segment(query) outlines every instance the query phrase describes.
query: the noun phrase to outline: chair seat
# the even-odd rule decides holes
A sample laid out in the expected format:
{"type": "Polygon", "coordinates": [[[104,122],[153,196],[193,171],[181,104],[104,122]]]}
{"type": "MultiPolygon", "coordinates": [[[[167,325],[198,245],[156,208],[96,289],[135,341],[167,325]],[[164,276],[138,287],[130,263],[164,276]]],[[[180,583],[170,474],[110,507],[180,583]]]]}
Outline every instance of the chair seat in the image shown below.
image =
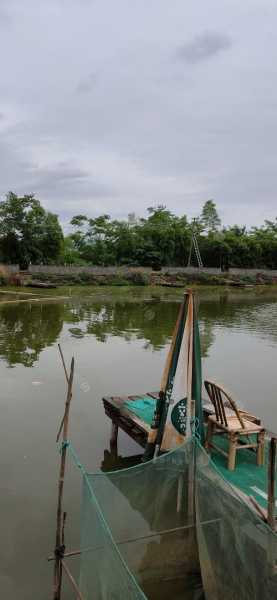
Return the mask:
{"type": "Polygon", "coordinates": [[[207,392],[215,410],[215,414],[209,416],[205,446],[208,451],[212,448],[226,456],[228,460],[227,468],[232,471],[235,467],[237,450],[250,449],[250,448],[255,450],[257,466],[261,466],[264,461],[264,449],[265,429],[257,422],[257,418],[244,411],[240,411],[229,393],[221,386],[212,381],[206,380],[205,385],[207,392]],[[228,453],[213,442],[213,437],[218,434],[227,434],[228,440],[228,453]],[[229,410],[225,405],[226,399],[229,406],[229,410]],[[248,437],[242,441],[241,436],[248,436],[248,437]],[[253,434],[252,440],[250,437],[253,434]]]}
{"type": "Polygon", "coordinates": [[[216,415],[211,415],[207,418],[218,426],[217,427],[226,431],[234,431],[245,434],[250,433],[258,433],[265,429],[261,426],[260,426],[253,422],[243,418],[242,419],[244,425],[243,429],[239,420],[236,416],[226,416],[226,421],[227,419],[228,426],[221,423],[217,420],[216,415]]]}

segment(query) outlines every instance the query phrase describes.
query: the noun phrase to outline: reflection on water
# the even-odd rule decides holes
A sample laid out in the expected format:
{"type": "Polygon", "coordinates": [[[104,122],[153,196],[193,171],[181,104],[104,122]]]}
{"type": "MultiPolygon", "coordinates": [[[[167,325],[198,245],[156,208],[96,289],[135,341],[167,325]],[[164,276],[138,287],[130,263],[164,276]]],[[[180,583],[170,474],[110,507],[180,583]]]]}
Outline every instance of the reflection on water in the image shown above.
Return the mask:
{"type": "Polygon", "coordinates": [[[35,304],[22,303],[2,304],[0,314],[0,357],[5,360],[10,367],[20,363],[26,367],[32,367],[39,357],[40,353],[44,348],[53,344],[57,339],[62,329],[64,320],[64,306],[61,304],[35,304]]]}
{"type": "MultiPolygon", "coordinates": [[[[45,559],[53,547],[56,495],[57,456],[54,440],[63,409],[65,394],[64,377],[57,350],[57,343],[61,342],[67,361],[73,353],[77,362],[71,420],[71,437],[81,459],[92,470],[112,467],[114,459],[106,450],[109,437],[109,424],[104,414],[101,399],[104,395],[141,393],[158,388],[166,354],[182,295],[180,290],[141,289],[104,291],[82,288],[81,292],[68,300],[28,303],[0,303],[0,372],[1,384],[0,407],[0,512],[1,516],[0,575],[0,588],[5,599],[48,600],[51,595],[51,569],[45,559]]],[[[277,361],[277,290],[267,288],[259,290],[199,290],[199,311],[204,375],[219,381],[229,387],[240,404],[262,417],[266,426],[277,432],[277,387],[275,374],[277,361]]],[[[66,504],[68,515],[67,546],[77,548],[79,541],[79,527],[78,512],[80,492],[75,475],[69,472],[67,477],[66,504]]],[[[141,450],[121,432],[119,439],[119,455],[125,463],[128,456],[137,456],[141,450]]]]}
{"type": "Polygon", "coordinates": [[[245,333],[253,334],[261,339],[277,343],[277,292],[271,292],[265,293],[260,293],[246,292],[237,294],[233,293],[224,292],[213,298],[203,298],[200,311],[202,321],[214,329],[218,326],[227,329],[242,331],[245,333]]]}
{"type": "MultiPolygon", "coordinates": [[[[133,295],[121,298],[120,294],[80,299],[74,297],[71,302],[43,303],[34,304],[24,302],[0,303],[0,356],[11,366],[21,364],[31,368],[38,359],[41,351],[56,342],[64,326],[69,325],[66,330],[74,339],[82,339],[87,336],[92,336],[98,341],[104,343],[111,337],[121,337],[127,342],[134,340],[142,340],[144,349],[157,351],[163,349],[170,340],[181,297],[180,292],[173,295],[145,292],[145,297],[141,292],[136,299],[133,295]]],[[[214,344],[217,329],[241,332],[251,334],[273,345],[277,344],[277,304],[275,291],[271,289],[260,292],[200,291],[198,295],[199,305],[199,322],[201,335],[202,357],[208,356],[210,347],[214,344]]]]}

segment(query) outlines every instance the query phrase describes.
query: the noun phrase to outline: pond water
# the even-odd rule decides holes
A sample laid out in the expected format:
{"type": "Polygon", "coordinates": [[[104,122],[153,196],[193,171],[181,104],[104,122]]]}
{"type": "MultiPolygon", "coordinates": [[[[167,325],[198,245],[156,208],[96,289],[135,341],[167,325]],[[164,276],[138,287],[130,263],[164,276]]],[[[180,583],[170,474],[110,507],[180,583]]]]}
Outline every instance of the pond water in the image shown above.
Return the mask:
{"type": "MultiPolygon", "coordinates": [[[[57,346],[61,343],[67,364],[74,353],[76,369],[70,428],[70,437],[84,464],[92,470],[108,467],[110,423],[104,414],[101,399],[103,395],[116,395],[157,390],[183,291],[152,288],[75,288],[43,292],[43,297],[53,295],[51,300],[44,300],[38,294],[31,297],[0,294],[0,377],[1,383],[0,406],[0,508],[1,530],[0,555],[0,589],[5,600],[49,600],[52,596],[52,564],[46,561],[54,546],[58,461],[55,439],[64,407],[65,381],[57,346]],[[54,294],[64,296],[55,301],[54,294]]],[[[271,431],[277,431],[277,385],[276,376],[277,354],[277,289],[269,288],[230,291],[206,288],[197,290],[203,359],[203,374],[222,383],[232,391],[239,404],[260,416],[271,431]]],[[[68,548],[78,548],[79,512],[79,474],[69,467],[65,497],[67,512],[66,540],[68,548]]],[[[140,450],[124,433],[119,434],[119,452],[122,457],[137,455],[140,450]]],[[[72,598],[70,592],[66,590],[64,598],[72,598]]],[[[198,597],[188,594],[187,598],[198,597]]]]}

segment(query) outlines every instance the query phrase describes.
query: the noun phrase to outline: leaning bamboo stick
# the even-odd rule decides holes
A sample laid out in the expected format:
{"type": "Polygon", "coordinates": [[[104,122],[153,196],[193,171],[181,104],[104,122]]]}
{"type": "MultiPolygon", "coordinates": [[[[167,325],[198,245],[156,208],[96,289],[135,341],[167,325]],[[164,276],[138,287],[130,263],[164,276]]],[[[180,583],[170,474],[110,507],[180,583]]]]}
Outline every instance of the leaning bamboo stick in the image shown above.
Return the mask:
{"type": "MultiPolygon", "coordinates": [[[[60,344],[58,344],[58,347],[60,354],[64,370],[67,383],[68,385],[69,383],[69,378],[62,350],[60,344]]],[[[60,442],[59,441],[62,430],[64,423],[65,414],[66,410],[66,406],[65,409],[65,411],[60,425],[58,433],[56,439],[56,443],[60,442]]]]}
{"type": "Polygon", "coordinates": [[[167,355],[165,366],[162,376],[159,398],[156,404],[156,408],[148,437],[143,459],[145,461],[153,458],[153,455],[158,454],[160,444],[162,440],[159,440],[159,444],[157,444],[162,417],[165,407],[164,408],[165,400],[165,394],[170,370],[174,352],[178,332],[184,309],[186,294],[181,304],[178,315],[173,334],[169,351],[167,355]]]}
{"type": "Polygon", "coordinates": [[[84,600],[82,595],[81,594],[75,581],[75,580],[70,572],[70,571],[64,560],[61,560],[62,567],[66,574],[76,594],[77,599],[80,600],[84,600]]]}
{"type": "Polygon", "coordinates": [[[277,438],[272,437],[270,441],[269,451],[268,466],[268,523],[275,532],[275,493],[276,471],[276,460],[277,442],[277,438]]]}
{"type": "Polygon", "coordinates": [[[58,343],[58,347],[62,362],[64,370],[67,383],[69,383],[69,378],[65,362],[63,353],[61,347],[60,343],[59,345],[58,343]]]}
{"type": "Polygon", "coordinates": [[[161,382],[161,386],[160,388],[162,392],[165,392],[166,390],[167,383],[173,355],[175,347],[176,341],[181,319],[182,318],[185,301],[185,297],[187,296],[187,293],[186,293],[180,307],[177,320],[175,326],[173,334],[169,351],[167,355],[166,361],[163,373],[161,382]]]}
{"type": "Polygon", "coordinates": [[[69,412],[72,395],[72,389],[74,373],[74,358],[72,358],[71,363],[70,374],[68,382],[67,394],[63,424],[63,443],[61,453],[61,457],[59,477],[58,495],[57,516],[56,541],[55,546],[55,555],[54,580],[54,594],[53,596],[54,600],[60,600],[61,590],[61,563],[62,555],[61,550],[63,534],[63,521],[62,506],[64,483],[66,460],[66,451],[67,449],[66,444],[68,436],[69,416],[69,412]]]}
{"type": "Polygon", "coordinates": [[[258,513],[261,519],[265,521],[267,521],[267,513],[259,504],[253,496],[249,496],[249,500],[252,504],[258,513]]]}
{"type": "Polygon", "coordinates": [[[54,297],[48,296],[50,297],[41,297],[24,299],[20,300],[21,299],[13,300],[5,300],[1,301],[1,305],[14,303],[39,303],[49,301],[65,300],[69,298],[69,296],[60,296],[54,297]]]}

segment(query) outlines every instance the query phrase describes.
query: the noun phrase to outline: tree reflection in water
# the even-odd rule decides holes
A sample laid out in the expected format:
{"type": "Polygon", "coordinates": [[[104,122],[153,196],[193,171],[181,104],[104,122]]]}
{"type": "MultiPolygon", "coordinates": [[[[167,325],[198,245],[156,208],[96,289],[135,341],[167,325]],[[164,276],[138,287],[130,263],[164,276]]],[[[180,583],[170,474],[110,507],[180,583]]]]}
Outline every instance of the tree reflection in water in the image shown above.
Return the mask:
{"type": "MultiPolygon", "coordinates": [[[[67,313],[66,321],[80,324],[70,328],[72,336],[79,339],[87,335],[93,335],[99,342],[106,342],[110,336],[123,337],[127,342],[133,339],[144,340],[144,349],[160,350],[170,342],[174,325],[178,314],[179,302],[153,300],[134,302],[119,300],[113,303],[109,302],[96,302],[92,304],[84,303],[74,307],[71,312],[67,313]]],[[[204,357],[213,340],[212,329],[210,323],[204,323],[201,328],[202,350],[204,357]]]]}
{"type": "Polygon", "coordinates": [[[59,336],[62,329],[63,323],[64,307],[62,303],[42,303],[36,304],[20,303],[16,304],[3,304],[0,309],[0,355],[7,363],[10,368],[17,364],[21,364],[27,367],[32,367],[38,359],[41,352],[44,348],[50,346],[55,343],[59,336]]]}
{"type": "MultiPolygon", "coordinates": [[[[161,293],[145,291],[146,297],[139,291],[122,296],[110,291],[100,297],[88,297],[84,287],[83,298],[74,297],[69,301],[31,303],[23,302],[0,305],[0,355],[10,367],[20,363],[27,367],[32,367],[39,357],[41,350],[56,343],[64,326],[73,338],[80,339],[91,335],[98,341],[104,343],[111,337],[120,337],[129,342],[133,340],[142,340],[145,349],[158,351],[166,346],[170,341],[177,316],[181,299],[181,294],[169,297],[161,293]]],[[[258,292],[234,292],[226,290],[199,290],[199,318],[202,352],[203,357],[207,357],[214,340],[217,327],[247,331],[262,338],[267,337],[276,343],[277,337],[277,329],[271,326],[277,319],[277,306],[275,297],[271,290],[258,292]]]]}

